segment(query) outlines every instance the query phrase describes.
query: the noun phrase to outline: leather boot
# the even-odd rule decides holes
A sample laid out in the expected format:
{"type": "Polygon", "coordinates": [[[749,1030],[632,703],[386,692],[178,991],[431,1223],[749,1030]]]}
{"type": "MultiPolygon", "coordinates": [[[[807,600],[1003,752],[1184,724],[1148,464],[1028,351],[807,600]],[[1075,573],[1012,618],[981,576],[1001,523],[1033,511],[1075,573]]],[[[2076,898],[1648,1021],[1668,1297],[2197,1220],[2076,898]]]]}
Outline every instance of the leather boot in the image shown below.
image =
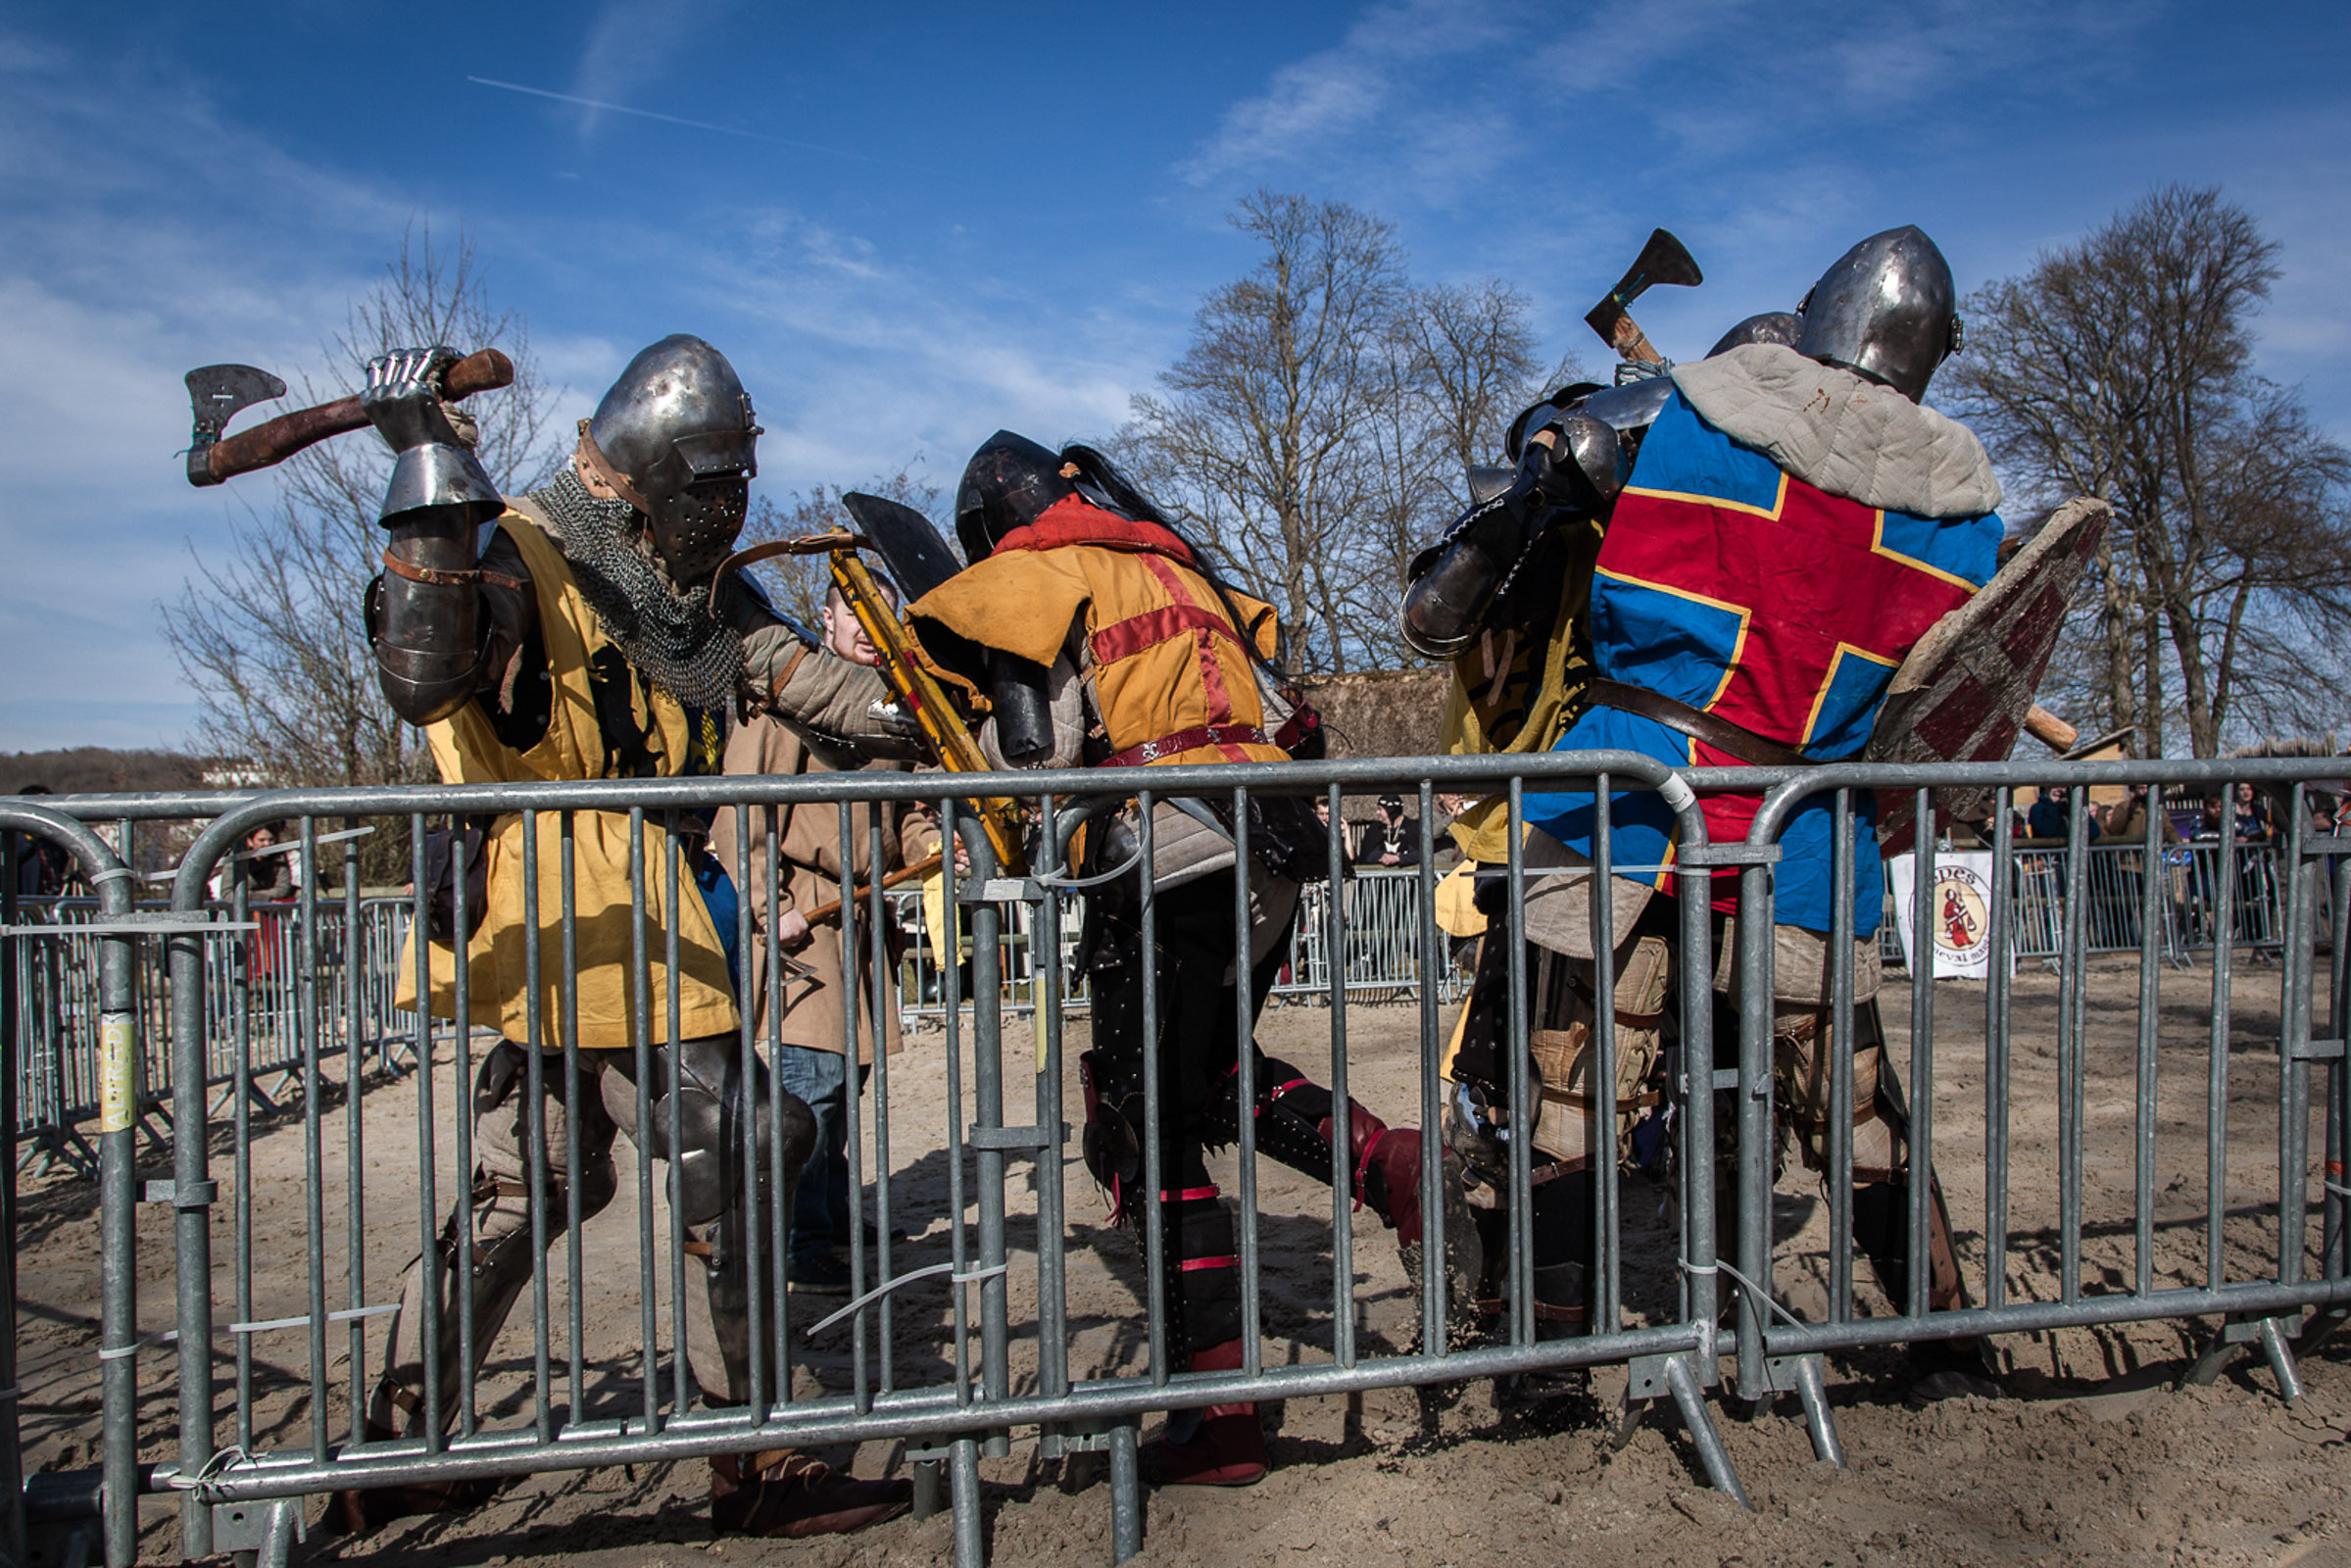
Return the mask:
{"type": "MultiPolygon", "coordinates": [[[[503,1479],[494,1477],[406,1484],[364,1489],[346,1489],[332,1494],[321,1527],[326,1534],[364,1535],[403,1517],[468,1511],[492,1499],[504,1484],[503,1479]]],[[[369,1422],[365,1425],[365,1440],[370,1445],[399,1441],[400,1435],[369,1422]]]]}
{"type": "Polygon", "coordinates": [[[800,1539],[852,1532],[890,1518],[911,1507],[912,1488],[909,1480],[861,1480],[835,1472],[815,1457],[786,1447],[745,1456],[721,1456],[711,1459],[711,1518],[714,1531],[773,1539],[800,1539]]]}
{"type": "MultiPolygon", "coordinates": [[[[1207,1406],[1195,1426],[1178,1438],[1185,1425],[1172,1416],[1166,1434],[1144,1446],[1146,1470],[1162,1486],[1250,1486],[1263,1478],[1269,1467],[1269,1457],[1254,1402],[1207,1406]]],[[[1242,1364],[1242,1342],[1237,1339],[1191,1353],[1188,1371],[1237,1371],[1242,1364]]]]}

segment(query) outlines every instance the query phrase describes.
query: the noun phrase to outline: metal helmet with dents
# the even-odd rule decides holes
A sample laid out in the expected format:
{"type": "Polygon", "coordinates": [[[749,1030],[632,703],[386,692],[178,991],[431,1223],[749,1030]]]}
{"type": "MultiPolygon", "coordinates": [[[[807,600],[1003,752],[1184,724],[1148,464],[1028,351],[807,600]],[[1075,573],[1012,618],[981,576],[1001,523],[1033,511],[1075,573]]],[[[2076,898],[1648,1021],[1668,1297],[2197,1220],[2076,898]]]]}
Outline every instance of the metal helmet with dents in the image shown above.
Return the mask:
{"type": "Polygon", "coordinates": [[[1713,358],[1734,348],[1754,344],[1771,344],[1793,347],[1797,344],[1801,330],[1802,318],[1792,312],[1765,312],[1749,317],[1735,324],[1707,351],[1706,358],[1713,358]]]}
{"type": "Polygon", "coordinates": [[[654,551],[674,582],[684,585],[705,581],[731,551],[748,514],[748,481],[756,475],[757,425],[751,401],[727,358],[699,337],[676,333],[645,349],[632,360],[582,427],[582,455],[592,471],[646,517],[654,551]]]}
{"type": "Polygon", "coordinates": [[[1960,329],[1952,272],[1945,258],[1928,235],[1913,224],[1876,234],[1855,245],[1821,276],[1798,309],[1801,325],[1796,351],[1823,363],[1852,370],[1920,401],[1936,367],[1960,346],[1960,329]]]}
{"type": "Polygon", "coordinates": [[[998,430],[970,458],[957,488],[955,508],[956,532],[968,564],[988,557],[1006,534],[1033,521],[1053,504],[1077,493],[1077,486],[1061,474],[1066,460],[1045,447],[1011,431],[998,430]]]}

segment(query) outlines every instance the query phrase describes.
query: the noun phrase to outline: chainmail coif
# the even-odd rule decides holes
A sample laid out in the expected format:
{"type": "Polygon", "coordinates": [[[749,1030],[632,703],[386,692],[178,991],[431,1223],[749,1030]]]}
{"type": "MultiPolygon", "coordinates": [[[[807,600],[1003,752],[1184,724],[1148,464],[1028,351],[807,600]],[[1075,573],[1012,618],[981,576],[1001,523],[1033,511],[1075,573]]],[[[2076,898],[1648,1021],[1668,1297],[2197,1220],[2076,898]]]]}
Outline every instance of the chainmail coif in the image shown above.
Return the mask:
{"type": "Polygon", "coordinates": [[[742,589],[732,576],[720,588],[718,614],[707,608],[707,591],[678,590],[640,544],[642,532],[635,510],[626,502],[594,497],[568,465],[531,497],[555,525],[564,554],[582,594],[608,636],[619,646],[629,662],[688,708],[724,710],[734,702],[744,661],[742,637],[728,622],[742,589]]]}

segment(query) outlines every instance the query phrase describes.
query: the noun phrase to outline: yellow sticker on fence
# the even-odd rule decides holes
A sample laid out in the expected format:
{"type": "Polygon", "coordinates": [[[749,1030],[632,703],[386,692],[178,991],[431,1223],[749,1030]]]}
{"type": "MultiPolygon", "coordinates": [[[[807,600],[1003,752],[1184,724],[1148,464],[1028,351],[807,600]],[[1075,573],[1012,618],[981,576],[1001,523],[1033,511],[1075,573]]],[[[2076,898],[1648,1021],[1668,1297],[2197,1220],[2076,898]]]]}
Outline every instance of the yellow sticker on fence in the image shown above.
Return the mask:
{"type": "Polygon", "coordinates": [[[129,1130],[134,1121],[134,1042],[133,1017],[129,1012],[109,1013],[102,1017],[100,1049],[101,1133],[129,1130]]]}

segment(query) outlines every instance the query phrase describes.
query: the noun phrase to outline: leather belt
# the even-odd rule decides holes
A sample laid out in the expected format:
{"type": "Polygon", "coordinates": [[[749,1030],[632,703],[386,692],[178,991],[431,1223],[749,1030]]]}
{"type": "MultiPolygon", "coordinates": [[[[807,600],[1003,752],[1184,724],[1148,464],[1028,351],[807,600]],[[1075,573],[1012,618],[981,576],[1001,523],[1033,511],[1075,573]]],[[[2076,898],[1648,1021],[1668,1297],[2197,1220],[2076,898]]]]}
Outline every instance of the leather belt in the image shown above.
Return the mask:
{"type": "Polygon", "coordinates": [[[1211,724],[1196,726],[1117,752],[1095,765],[1108,767],[1147,763],[1211,745],[1271,745],[1268,737],[1256,726],[1211,724]]]}
{"type": "Polygon", "coordinates": [[[1587,693],[1592,705],[1614,709],[1646,717],[1753,766],[1810,766],[1816,761],[1795,749],[1754,733],[1735,723],[1644,688],[1596,677],[1589,682],[1587,693]]]}

